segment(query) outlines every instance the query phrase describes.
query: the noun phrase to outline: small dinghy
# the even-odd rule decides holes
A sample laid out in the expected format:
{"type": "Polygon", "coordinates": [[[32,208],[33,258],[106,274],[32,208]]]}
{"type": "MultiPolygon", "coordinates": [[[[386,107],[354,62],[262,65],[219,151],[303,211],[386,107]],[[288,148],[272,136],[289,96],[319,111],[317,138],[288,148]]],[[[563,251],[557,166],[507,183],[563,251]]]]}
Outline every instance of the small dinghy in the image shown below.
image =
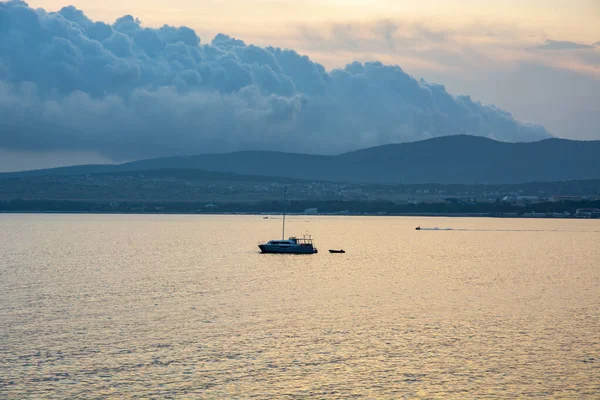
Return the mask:
{"type": "Polygon", "coordinates": [[[330,249],[329,252],[332,253],[345,253],[345,251],[343,249],[337,250],[330,249]]]}

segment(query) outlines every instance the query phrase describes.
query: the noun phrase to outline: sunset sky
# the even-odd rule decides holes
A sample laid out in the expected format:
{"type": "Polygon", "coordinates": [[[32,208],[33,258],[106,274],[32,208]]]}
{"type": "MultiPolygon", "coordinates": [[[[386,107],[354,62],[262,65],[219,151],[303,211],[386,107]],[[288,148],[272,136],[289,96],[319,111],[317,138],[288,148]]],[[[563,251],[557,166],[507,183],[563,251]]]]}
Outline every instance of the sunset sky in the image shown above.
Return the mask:
{"type": "Polygon", "coordinates": [[[510,111],[520,119],[543,124],[557,135],[589,139],[599,138],[600,112],[600,46],[594,46],[600,39],[600,1],[594,0],[418,0],[309,0],[300,2],[285,0],[168,0],[37,0],[28,2],[32,6],[56,11],[68,3],[80,8],[91,18],[108,22],[128,13],[140,19],[144,25],[158,27],[164,24],[189,26],[195,30],[205,44],[220,32],[243,39],[247,43],[293,48],[329,68],[340,67],[354,60],[364,61],[375,60],[399,65],[410,74],[444,84],[451,92],[468,94],[486,103],[492,103],[510,111]],[[547,40],[573,43],[575,48],[564,46],[540,48],[547,40]]]}
{"type": "MultiPolygon", "coordinates": [[[[101,2],[90,0],[70,0],[69,3],[85,11],[88,15],[102,20],[111,19],[131,12],[149,24],[163,24],[166,18],[173,24],[183,24],[202,30],[213,29],[217,31],[233,27],[241,33],[250,32],[261,32],[266,35],[271,34],[270,26],[275,25],[285,31],[289,23],[342,22],[374,20],[386,18],[395,19],[420,20],[426,19],[433,23],[444,27],[465,25],[477,21],[526,25],[530,29],[538,29],[542,32],[562,35],[565,40],[595,40],[599,32],[597,21],[600,5],[596,0],[493,0],[484,2],[479,0],[423,0],[419,1],[401,0],[307,0],[300,2],[285,0],[258,0],[254,1],[236,0],[169,0],[105,0],[101,2]]],[[[52,9],[62,8],[66,3],[60,0],[38,0],[28,2],[31,6],[52,9]]]]}
{"type": "Polygon", "coordinates": [[[215,34],[222,33],[244,40],[248,44],[293,49],[332,70],[352,62],[380,61],[385,64],[396,65],[415,78],[442,84],[454,95],[465,94],[485,104],[493,104],[511,113],[520,121],[543,125],[552,135],[573,139],[600,140],[600,0],[490,0],[422,0],[418,1],[396,0],[309,0],[301,2],[282,0],[168,0],[33,0],[26,2],[32,7],[54,12],[70,4],[83,11],[88,18],[110,24],[123,15],[129,14],[139,19],[144,27],[187,26],[195,30],[203,43],[210,43],[215,34]]]}

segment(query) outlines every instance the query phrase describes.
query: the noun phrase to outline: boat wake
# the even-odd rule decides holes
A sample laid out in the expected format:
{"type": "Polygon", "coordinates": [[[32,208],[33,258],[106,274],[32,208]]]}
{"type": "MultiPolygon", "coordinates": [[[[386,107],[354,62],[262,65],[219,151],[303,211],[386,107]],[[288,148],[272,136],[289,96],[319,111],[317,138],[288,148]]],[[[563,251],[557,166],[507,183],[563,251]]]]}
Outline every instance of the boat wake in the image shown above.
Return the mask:
{"type": "Polygon", "coordinates": [[[479,229],[475,228],[445,228],[433,227],[429,228],[421,227],[417,227],[416,230],[427,231],[453,231],[476,232],[583,232],[587,233],[592,232],[600,232],[596,230],[587,230],[583,231],[577,230],[553,229],[487,229],[483,228],[479,229]]]}

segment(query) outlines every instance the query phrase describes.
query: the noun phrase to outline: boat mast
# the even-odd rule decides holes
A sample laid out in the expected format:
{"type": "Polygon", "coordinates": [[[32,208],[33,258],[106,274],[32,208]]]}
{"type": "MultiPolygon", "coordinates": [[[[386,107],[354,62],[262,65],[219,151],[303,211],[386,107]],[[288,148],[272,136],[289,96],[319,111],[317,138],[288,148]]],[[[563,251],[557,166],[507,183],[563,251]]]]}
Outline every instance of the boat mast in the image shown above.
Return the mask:
{"type": "Polygon", "coordinates": [[[282,240],[285,240],[285,226],[286,208],[286,200],[287,188],[288,187],[284,186],[284,192],[283,211],[283,221],[282,236],[282,240]]]}

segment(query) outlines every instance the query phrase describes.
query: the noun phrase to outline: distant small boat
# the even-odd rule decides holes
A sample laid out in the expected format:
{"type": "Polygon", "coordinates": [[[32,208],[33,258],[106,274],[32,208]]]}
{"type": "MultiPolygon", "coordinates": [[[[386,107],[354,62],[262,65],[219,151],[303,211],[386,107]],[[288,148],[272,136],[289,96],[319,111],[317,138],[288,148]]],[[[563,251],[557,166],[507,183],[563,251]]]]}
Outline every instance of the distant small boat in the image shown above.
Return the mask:
{"type": "Polygon", "coordinates": [[[329,252],[332,253],[345,253],[345,251],[343,249],[337,250],[330,249],[329,252]]]}
{"type": "Polygon", "coordinates": [[[418,230],[421,230],[421,227],[419,226],[414,229],[418,230]]]}

